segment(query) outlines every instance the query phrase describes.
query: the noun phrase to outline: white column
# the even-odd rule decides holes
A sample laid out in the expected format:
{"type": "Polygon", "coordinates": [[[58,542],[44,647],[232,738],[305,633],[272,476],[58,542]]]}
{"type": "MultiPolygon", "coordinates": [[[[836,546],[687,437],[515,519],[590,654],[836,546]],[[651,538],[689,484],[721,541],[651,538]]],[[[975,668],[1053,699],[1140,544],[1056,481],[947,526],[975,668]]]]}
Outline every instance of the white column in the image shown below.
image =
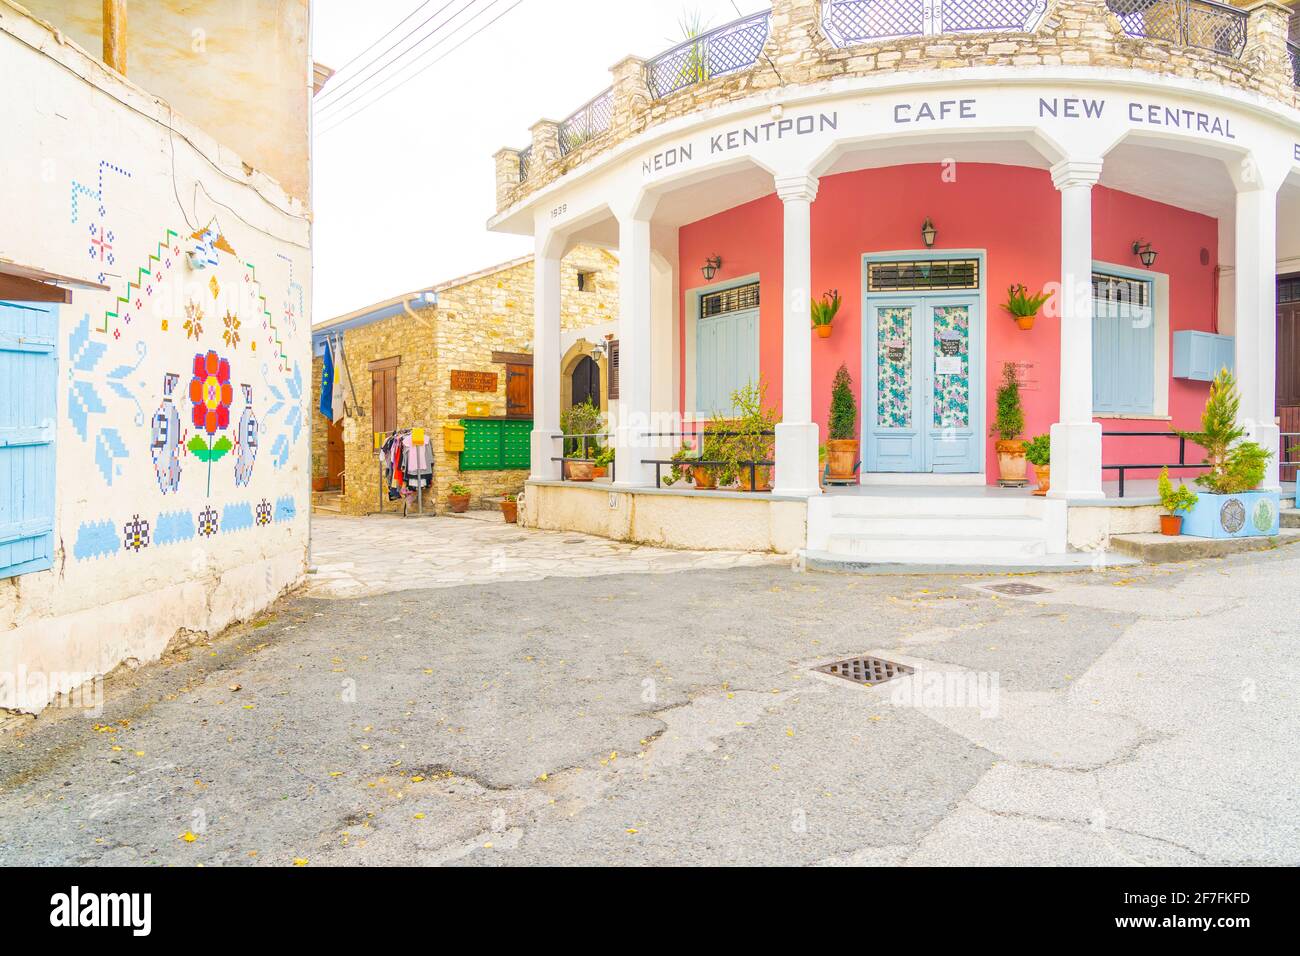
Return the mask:
{"type": "Polygon", "coordinates": [[[1058,298],[1060,317],[1060,404],[1057,423],[1051,426],[1051,497],[1075,499],[1102,499],[1102,441],[1100,424],[1093,421],[1092,322],[1092,188],[1098,181],[1102,167],[1101,160],[1066,160],[1052,166],[1053,181],[1061,196],[1061,288],[1058,298]]]}
{"type": "Polygon", "coordinates": [[[1280,488],[1279,464],[1280,432],[1276,416],[1276,187],[1255,176],[1237,182],[1235,229],[1236,260],[1235,277],[1235,374],[1240,395],[1239,421],[1246,429],[1249,438],[1263,446],[1272,453],[1261,488],[1272,490],[1280,488]]]}
{"type": "Polygon", "coordinates": [[[650,430],[652,367],[651,316],[651,223],[649,219],[628,215],[619,217],[620,305],[619,324],[620,370],[618,420],[614,423],[615,485],[630,487],[653,484],[653,466],[641,463],[643,458],[652,457],[652,442],[645,435],[650,430]]]}
{"type": "Polygon", "coordinates": [[[818,178],[802,175],[776,177],[776,190],[784,209],[783,281],[785,301],[783,312],[782,369],[782,422],[776,426],[774,494],[809,496],[820,494],[818,478],[818,427],[812,420],[811,332],[810,321],[811,275],[811,205],[817,196],[818,178]]]}
{"type": "Polygon", "coordinates": [[[535,265],[533,367],[533,401],[534,425],[531,435],[531,480],[557,480],[561,477],[560,462],[551,459],[561,456],[561,442],[553,436],[559,433],[560,373],[561,257],[555,241],[549,235],[539,235],[536,240],[535,265]]]}

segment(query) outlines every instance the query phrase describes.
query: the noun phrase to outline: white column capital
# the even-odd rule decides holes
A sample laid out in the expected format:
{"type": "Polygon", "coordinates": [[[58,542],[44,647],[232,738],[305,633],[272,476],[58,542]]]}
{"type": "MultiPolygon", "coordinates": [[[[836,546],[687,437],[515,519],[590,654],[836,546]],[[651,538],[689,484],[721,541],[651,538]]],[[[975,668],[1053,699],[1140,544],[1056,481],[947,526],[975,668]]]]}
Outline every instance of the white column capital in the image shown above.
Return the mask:
{"type": "Polygon", "coordinates": [[[1066,188],[1081,186],[1092,187],[1098,183],[1104,162],[1099,159],[1067,159],[1054,164],[1050,170],[1055,188],[1062,190],[1066,188]]]}
{"type": "Polygon", "coordinates": [[[775,184],[777,195],[783,202],[800,201],[811,202],[816,199],[819,185],[819,178],[808,174],[798,174],[786,176],[775,176],[775,184]]]}

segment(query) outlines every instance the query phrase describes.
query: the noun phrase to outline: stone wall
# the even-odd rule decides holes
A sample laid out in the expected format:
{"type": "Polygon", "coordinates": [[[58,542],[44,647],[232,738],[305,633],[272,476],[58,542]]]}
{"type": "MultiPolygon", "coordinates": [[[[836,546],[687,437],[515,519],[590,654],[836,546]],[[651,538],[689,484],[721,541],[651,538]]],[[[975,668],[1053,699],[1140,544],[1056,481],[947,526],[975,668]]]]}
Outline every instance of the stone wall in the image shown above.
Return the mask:
{"type": "MultiPolygon", "coordinates": [[[[346,478],[342,509],[349,514],[400,513],[402,502],[379,501],[378,464],[374,454],[370,362],[399,356],[397,375],[398,426],[427,428],[436,458],[433,496],[439,511],[444,509],[451,484],[460,483],[471,489],[471,507],[493,507],[483,499],[521,491],[528,470],[459,471],[459,454],[444,452],[442,424],[465,417],[468,401],[487,402],[492,418],[506,415],[506,364],[493,361],[493,352],[530,353],[533,335],[534,264],[530,259],[438,288],[439,303],[344,332],[344,355],[357,391],[361,414],[344,420],[346,478]],[[493,373],[498,377],[494,393],[451,390],[452,370],[493,373]]],[[[605,324],[617,317],[618,274],[616,257],[600,249],[583,246],[572,251],[562,262],[562,329],[570,330],[605,324]],[[578,272],[594,274],[594,290],[578,291],[578,272]]],[[[324,455],[324,420],[313,403],[313,453],[324,455]]],[[[317,363],[313,393],[318,403],[320,369],[317,363]]]]}
{"type": "Polygon", "coordinates": [[[614,108],[610,128],[561,158],[555,145],[556,123],[535,123],[528,179],[519,183],[518,150],[502,150],[495,155],[498,211],[504,210],[621,142],[668,121],[776,87],[800,86],[844,77],[981,67],[1053,66],[1131,68],[1163,76],[1205,81],[1265,95],[1290,106],[1300,106],[1300,98],[1283,43],[1291,11],[1278,3],[1263,3],[1251,12],[1248,44],[1241,59],[1165,41],[1127,36],[1102,0],[1054,0],[1034,32],[951,34],[884,41],[838,49],[824,36],[819,23],[820,0],[774,0],[764,56],[750,69],[689,87],[661,99],[654,99],[645,83],[644,60],[630,56],[614,66],[614,108]]]}

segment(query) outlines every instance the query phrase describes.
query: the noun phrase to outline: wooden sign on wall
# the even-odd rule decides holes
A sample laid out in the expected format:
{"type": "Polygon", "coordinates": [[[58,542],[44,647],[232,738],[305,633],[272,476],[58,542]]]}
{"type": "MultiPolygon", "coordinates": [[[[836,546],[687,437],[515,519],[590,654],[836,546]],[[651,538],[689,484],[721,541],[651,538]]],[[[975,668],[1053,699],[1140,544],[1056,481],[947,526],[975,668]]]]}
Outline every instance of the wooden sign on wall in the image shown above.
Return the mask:
{"type": "Polygon", "coordinates": [[[451,386],[452,390],[487,392],[496,392],[498,378],[496,373],[459,370],[451,370],[451,386]]]}

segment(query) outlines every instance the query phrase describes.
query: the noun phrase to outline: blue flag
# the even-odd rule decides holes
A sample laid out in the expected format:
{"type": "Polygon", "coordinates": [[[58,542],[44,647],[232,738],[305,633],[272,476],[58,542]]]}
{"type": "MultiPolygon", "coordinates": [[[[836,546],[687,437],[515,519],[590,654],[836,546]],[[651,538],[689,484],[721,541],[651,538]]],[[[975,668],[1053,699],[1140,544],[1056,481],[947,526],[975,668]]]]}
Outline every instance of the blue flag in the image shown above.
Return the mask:
{"type": "Polygon", "coordinates": [[[323,368],[321,384],[321,392],[319,410],[328,420],[333,421],[333,392],[334,368],[332,353],[329,343],[327,341],[323,355],[323,368]]]}

